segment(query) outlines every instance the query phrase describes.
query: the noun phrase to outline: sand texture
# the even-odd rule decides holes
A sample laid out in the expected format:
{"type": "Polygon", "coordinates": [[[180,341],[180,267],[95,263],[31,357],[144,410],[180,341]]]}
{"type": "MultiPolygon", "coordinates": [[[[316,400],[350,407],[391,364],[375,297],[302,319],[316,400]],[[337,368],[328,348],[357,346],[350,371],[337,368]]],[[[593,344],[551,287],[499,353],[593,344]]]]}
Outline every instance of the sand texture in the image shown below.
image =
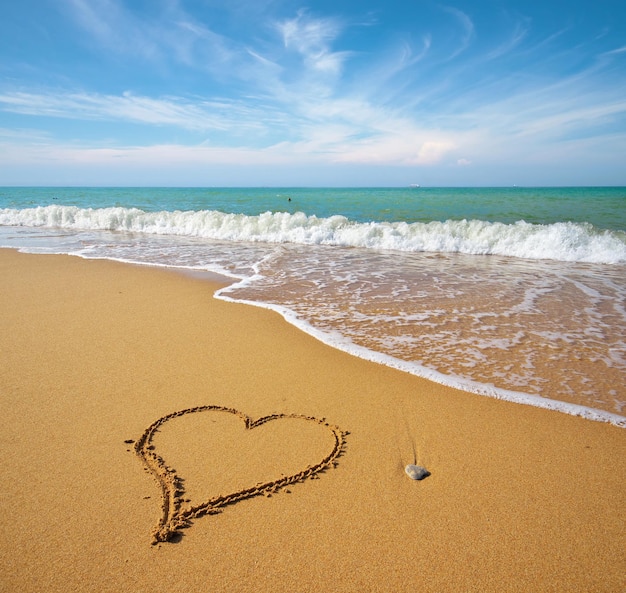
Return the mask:
{"type": "Polygon", "coordinates": [[[0,591],[5,592],[352,592],[410,592],[626,591],[626,431],[615,426],[460,392],[331,349],[286,323],[276,312],[213,299],[218,284],[170,271],[62,256],[35,256],[0,249],[0,457],[1,499],[0,591]],[[405,475],[406,464],[424,466],[431,474],[419,482],[405,475]]]}

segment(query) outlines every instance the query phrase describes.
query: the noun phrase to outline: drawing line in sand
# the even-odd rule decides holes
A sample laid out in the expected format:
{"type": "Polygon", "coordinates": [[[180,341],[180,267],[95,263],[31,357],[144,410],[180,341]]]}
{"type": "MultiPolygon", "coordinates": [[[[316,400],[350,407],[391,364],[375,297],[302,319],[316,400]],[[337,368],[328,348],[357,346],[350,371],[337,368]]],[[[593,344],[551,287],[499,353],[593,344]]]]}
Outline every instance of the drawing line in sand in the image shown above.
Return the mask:
{"type": "Polygon", "coordinates": [[[327,469],[336,465],[336,459],[344,452],[347,432],[316,417],[294,414],[273,414],[254,420],[245,414],[235,409],[214,405],[205,405],[177,411],[160,418],[150,425],[135,443],[134,449],[149,472],[154,476],[160,487],[162,499],[162,515],[158,524],[152,532],[153,544],[170,541],[180,534],[180,530],[190,526],[192,520],[207,515],[219,513],[223,507],[259,495],[268,495],[284,487],[313,477],[327,469]],[[316,423],[326,428],[333,436],[333,445],[327,455],[317,463],[308,466],[296,473],[227,494],[221,494],[194,506],[182,508],[185,493],[182,479],[155,450],[153,439],[158,429],[171,419],[190,414],[212,411],[227,412],[238,417],[243,421],[246,430],[251,430],[268,422],[283,419],[299,419],[316,423]]]}

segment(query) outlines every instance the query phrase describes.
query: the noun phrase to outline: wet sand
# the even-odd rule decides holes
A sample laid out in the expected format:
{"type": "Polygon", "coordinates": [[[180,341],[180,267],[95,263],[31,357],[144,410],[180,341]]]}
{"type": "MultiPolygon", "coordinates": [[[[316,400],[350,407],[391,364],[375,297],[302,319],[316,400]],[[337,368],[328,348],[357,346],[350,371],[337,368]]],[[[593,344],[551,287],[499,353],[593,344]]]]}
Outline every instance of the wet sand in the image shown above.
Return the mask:
{"type": "Polygon", "coordinates": [[[0,249],[0,436],[2,523],[0,590],[11,591],[182,591],[355,591],[620,591],[626,589],[626,431],[615,426],[460,392],[331,349],[288,324],[275,312],[212,299],[220,284],[164,270],[61,256],[33,256],[0,249]],[[432,474],[420,482],[408,479],[403,468],[410,462],[425,466],[432,474]]]}

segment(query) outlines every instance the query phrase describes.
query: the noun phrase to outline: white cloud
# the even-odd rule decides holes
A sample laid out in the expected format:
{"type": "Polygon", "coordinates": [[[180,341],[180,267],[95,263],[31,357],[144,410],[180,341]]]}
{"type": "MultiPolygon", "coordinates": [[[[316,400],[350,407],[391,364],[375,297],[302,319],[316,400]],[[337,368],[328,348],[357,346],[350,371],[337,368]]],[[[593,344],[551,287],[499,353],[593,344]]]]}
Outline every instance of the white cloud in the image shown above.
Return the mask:
{"type": "Polygon", "coordinates": [[[175,144],[161,144],[145,146],[99,147],[80,146],[69,144],[44,144],[36,146],[31,144],[17,145],[0,142],[0,154],[4,163],[14,165],[28,163],[40,165],[57,162],[69,163],[76,168],[86,165],[96,165],[102,167],[160,167],[181,166],[190,167],[220,165],[240,165],[244,162],[246,166],[295,164],[314,161],[310,154],[297,153],[290,144],[265,149],[252,149],[245,147],[226,148],[199,145],[195,146],[187,146],[175,144]]]}
{"type": "Polygon", "coordinates": [[[283,165],[296,166],[337,163],[390,165],[433,165],[452,147],[448,143],[430,142],[405,144],[406,140],[389,137],[355,145],[342,143],[339,136],[337,142],[315,139],[305,142],[285,142],[263,149],[254,149],[246,147],[233,147],[189,146],[170,144],[143,146],[109,147],[88,147],[49,143],[38,145],[28,144],[20,146],[0,142],[0,154],[6,164],[60,162],[71,163],[75,168],[82,165],[156,167],[161,166],[212,166],[216,165],[275,166],[283,165]]]}
{"type": "Polygon", "coordinates": [[[117,0],[64,0],[64,4],[68,7],[70,15],[89,36],[93,40],[112,50],[119,52],[131,52],[148,57],[154,56],[157,52],[159,37],[153,34],[151,25],[147,22],[143,22],[133,17],[132,13],[121,3],[117,0]]]}
{"type": "Polygon", "coordinates": [[[475,34],[475,28],[472,20],[466,13],[454,7],[444,6],[443,9],[450,14],[454,16],[456,20],[460,25],[463,32],[460,39],[460,45],[452,54],[448,59],[450,60],[456,57],[465,51],[470,46],[475,34]]]}
{"type": "Polygon", "coordinates": [[[341,28],[337,20],[332,18],[318,19],[310,17],[305,11],[300,11],[296,17],[277,23],[277,27],[282,34],[284,45],[288,48],[293,47],[301,54],[307,56],[313,56],[328,52],[329,44],[340,34],[341,28]]]}
{"type": "MultiPolygon", "coordinates": [[[[64,0],[91,45],[101,44],[105,60],[112,51],[155,67],[137,88],[153,88],[156,79],[165,91],[158,96],[143,92],[111,93],[27,90],[0,90],[0,111],[41,118],[24,126],[49,125],[47,134],[32,140],[32,158],[63,158],[79,162],[194,163],[200,167],[207,163],[253,165],[312,162],[431,167],[455,165],[461,168],[473,163],[525,163],[542,153],[557,161],[564,154],[582,156],[586,145],[602,152],[601,138],[612,138],[610,146],[618,146],[626,113],[626,103],[607,64],[615,64],[626,48],[614,43],[586,53],[588,69],[578,66],[584,62],[561,45],[567,30],[531,32],[532,21],[523,17],[510,18],[498,32],[485,31],[461,10],[445,6],[442,28],[406,30],[370,50],[338,51],[348,27],[366,26],[373,37],[378,23],[317,16],[306,10],[278,17],[256,8],[254,34],[231,39],[229,28],[214,32],[207,11],[188,15],[177,0],[141,4],[146,12],[140,17],[135,4],[116,0],[64,0]],[[87,133],[101,133],[102,126],[83,126],[81,146],[62,140],[63,132],[43,117],[122,124],[107,126],[106,139],[88,137],[87,133]],[[136,146],[125,146],[120,137],[128,136],[128,123],[136,124],[136,146]],[[191,68],[180,77],[169,75],[174,66],[191,68]],[[524,63],[524,70],[516,69],[509,57],[524,63]],[[188,88],[180,80],[193,80],[188,88]]],[[[12,138],[19,154],[26,155],[26,134],[12,138]]],[[[113,89],[119,80],[114,76],[105,82],[113,89]]],[[[246,17],[245,2],[238,5],[242,19],[246,17]]],[[[10,139],[0,130],[0,137],[7,147],[10,139]]]]}
{"type": "Polygon", "coordinates": [[[619,54],[624,53],[626,52],[626,45],[621,47],[620,47],[610,51],[605,52],[601,55],[615,55],[619,54]]]}
{"type": "Polygon", "coordinates": [[[160,67],[172,60],[200,70],[208,71],[233,72],[233,63],[246,56],[244,48],[212,30],[183,10],[178,2],[155,2],[147,4],[153,12],[135,13],[131,3],[125,3],[118,0],[64,0],[71,16],[89,37],[89,43],[95,41],[108,51],[129,56],[133,60],[139,58],[153,62],[160,67]]]}
{"type": "Polygon", "coordinates": [[[451,139],[445,139],[441,134],[431,131],[407,130],[403,133],[390,133],[375,135],[363,140],[348,141],[337,144],[334,148],[334,158],[335,162],[381,165],[418,166],[431,166],[441,163],[449,153],[456,149],[456,143],[451,139]]]}
{"type": "Polygon", "coordinates": [[[513,30],[507,40],[493,50],[486,54],[485,59],[489,60],[498,58],[507,54],[520,45],[522,41],[526,38],[529,32],[531,19],[527,17],[523,17],[516,22],[513,30]]]}
{"type": "Polygon", "coordinates": [[[168,125],[193,130],[227,130],[262,127],[258,119],[260,112],[252,112],[250,106],[232,101],[200,101],[194,102],[174,97],[156,99],[134,95],[129,92],[119,95],[104,95],[92,93],[51,93],[40,94],[20,92],[7,92],[0,95],[0,110],[27,115],[73,119],[115,121],[121,121],[153,125],[168,125]]]}
{"type": "Polygon", "coordinates": [[[331,48],[332,43],[342,31],[342,27],[338,19],[328,18],[313,18],[305,11],[300,11],[295,18],[285,20],[275,25],[281,34],[285,48],[294,50],[303,57],[304,63],[308,68],[322,72],[336,75],[340,73],[344,61],[351,54],[347,52],[333,52],[331,48]]]}
{"type": "Polygon", "coordinates": [[[50,133],[35,129],[13,128],[0,128],[0,142],[5,141],[14,141],[20,143],[24,143],[26,142],[36,144],[49,143],[51,139],[50,133]]]}

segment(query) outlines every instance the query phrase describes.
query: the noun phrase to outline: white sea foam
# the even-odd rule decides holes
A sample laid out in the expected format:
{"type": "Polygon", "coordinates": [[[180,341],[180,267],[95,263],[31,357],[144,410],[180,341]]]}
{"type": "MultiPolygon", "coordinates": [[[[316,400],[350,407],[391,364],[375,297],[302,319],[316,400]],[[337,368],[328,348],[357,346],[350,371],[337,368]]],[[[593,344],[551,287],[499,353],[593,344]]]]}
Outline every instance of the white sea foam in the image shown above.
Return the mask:
{"type": "Polygon", "coordinates": [[[457,254],[437,254],[282,243],[208,240],[198,236],[60,228],[0,226],[0,245],[42,253],[60,253],[195,270],[208,270],[240,280],[222,291],[220,297],[275,309],[291,322],[324,342],[353,354],[465,390],[608,421],[626,427],[622,413],[626,399],[623,388],[626,359],[623,265],[583,264],[493,256],[488,258],[457,254]]]}
{"type": "Polygon", "coordinates": [[[440,373],[416,362],[410,362],[357,345],[339,332],[321,331],[297,316],[292,310],[282,306],[263,302],[234,298],[227,294],[237,287],[241,288],[249,284],[249,280],[244,280],[240,284],[227,287],[215,293],[216,298],[233,302],[243,303],[273,310],[279,313],[289,322],[324,343],[355,356],[393,368],[445,385],[480,395],[560,412],[596,421],[607,422],[619,427],[626,428],[626,418],[620,415],[584,406],[496,387],[490,384],[480,383],[457,375],[440,373]]]}
{"type": "Polygon", "coordinates": [[[137,209],[120,207],[96,209],[65,206],[47,206],[27,209],[0,209],[0,225],[90,230],[124,231],[157,235],[172,235],[241,242],[288,243],[311,245],[328,245],[411,252],[436,252],[481,255],[498,255],[520,258],[614,264],[626,262],[626,233],[619,231],[601,231],[591,225],[566,222],[543,225],[530,224],[523,221],[509,224],[470,220],[422,223],[386,222],[357,223],[343,216],[320,218],[302,213],[264,213],[256,216],[208,211],[174,211],[148,212],[137,209]]]}
{"type": "Polygon", "coordinates": [[[623,329],[626,316],[617,304],[623,300],[623,267],[509,258],[394,252],[287,245],[276,248],[268,262],[257,266],[255,278],[222,290],[221,296],[277,309],[294,324],[332,345],[352,353],[470,391],[545,406],[563,398],[561,410],[579,414],[577,404],[617,411],[623,398],[624,356],[623,329]],[[605,396],[613,386],[617,389],[613,404],[605,396]]]}

